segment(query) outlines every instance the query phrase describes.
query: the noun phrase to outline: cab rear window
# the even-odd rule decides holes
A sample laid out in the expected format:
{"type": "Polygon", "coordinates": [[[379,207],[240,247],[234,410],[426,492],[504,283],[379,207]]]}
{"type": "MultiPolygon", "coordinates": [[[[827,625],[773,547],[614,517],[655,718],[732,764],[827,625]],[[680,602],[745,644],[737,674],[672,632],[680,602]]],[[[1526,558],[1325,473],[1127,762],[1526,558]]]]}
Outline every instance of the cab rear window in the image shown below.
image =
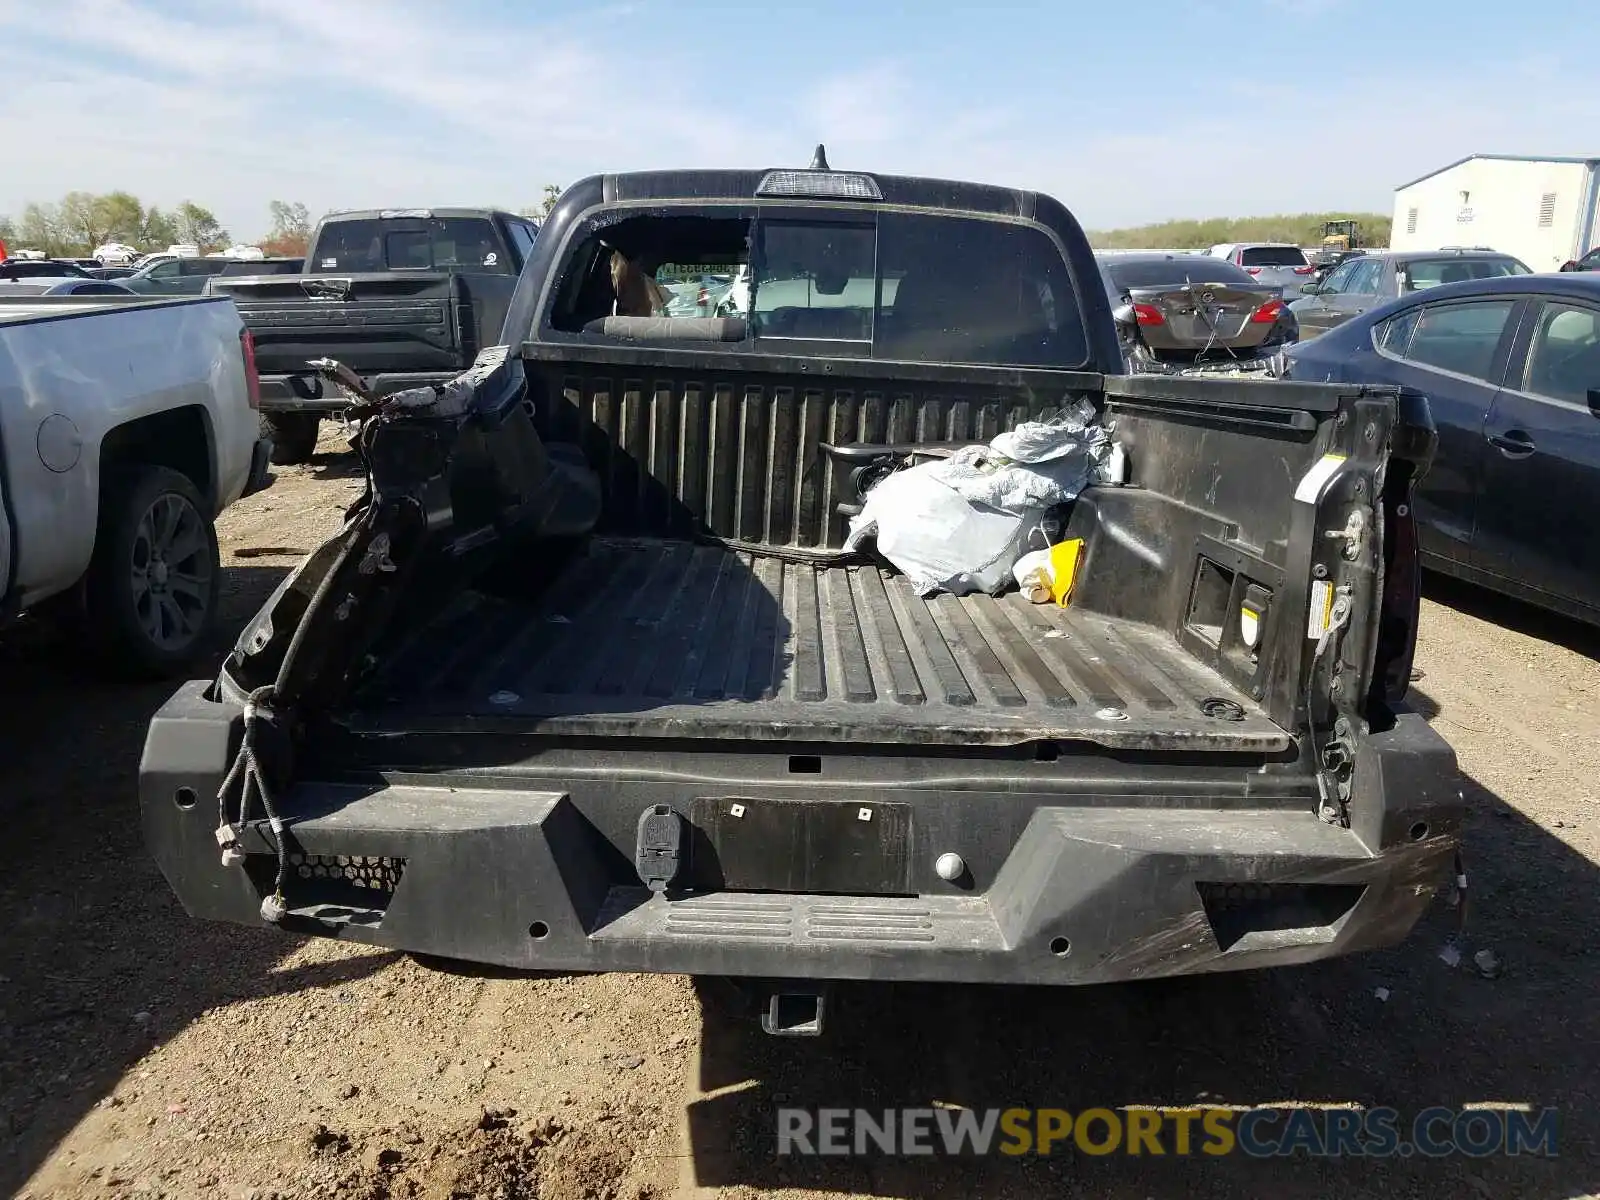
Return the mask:
{"type": "Polygon", "coordinates": [[[308,273],[350,273],[446,269],[507,274],[515,272],[494,223],[486,218],[439,218],[401,217],[357,219],[326,224],[305,266],[308,273]]]}
{"type": "Polygon", "coordinates": [[[1305,254],[1297,247],[1252,247],[1239,250],[1237,260],[1239,265],[1246,267],[1300,267],[1306,265],[1305,254]]]}
{"type": "Polygon", "coordinates": [[[554,329],[603,339],[688,341],[757,353],[838,355],[892,360],[1074,368],[1087,359],[1087,342],[1071,277],[1056,242],[1039,228],[1012,222],[928,213],[889,212],[768,217],[747,211],[720,217],[668,213],[602,220],[570,253],[549,321],[554,329]]]}
{"type": "Polygon", "coordinates": [[[1040,229],[1018,224],[941,215],[885,213],[880,220],[879,256],[886,300],[892,280],[895,286],[892,304],[886,302],[874,356],[915,361],[1074,367],[1086,361],[1087,346],[1082,319],[1064,260],[1052,239],[1040,229]]]}

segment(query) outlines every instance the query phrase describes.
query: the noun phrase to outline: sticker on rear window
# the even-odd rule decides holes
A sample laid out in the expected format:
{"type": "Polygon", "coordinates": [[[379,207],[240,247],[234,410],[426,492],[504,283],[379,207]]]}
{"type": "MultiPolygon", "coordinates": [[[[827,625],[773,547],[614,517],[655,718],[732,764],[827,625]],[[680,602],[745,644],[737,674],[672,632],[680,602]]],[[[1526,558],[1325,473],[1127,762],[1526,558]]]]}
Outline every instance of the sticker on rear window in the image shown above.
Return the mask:
{"type": "Polygon", "coordinates": [[[1299,482],[1295,492],[1295,500],[1316,504],[1327,485],[1347,459],[1345,455],[1327,454],[1311,467],[1299,482]]]}
{"type": "Polygon", "coordinates": [[[1311,599],[1307,635],[1309,640],[1320,640],[1331,626],[1334,597],[1334,588],[1331,580],[1313,581],[1311,589],[1311,599]]]}
{"type": "Polygon", "coordinates": [[[337,269],[338,259],[330,257],[321,260],[321,267],[324,269],[337,269]]]}

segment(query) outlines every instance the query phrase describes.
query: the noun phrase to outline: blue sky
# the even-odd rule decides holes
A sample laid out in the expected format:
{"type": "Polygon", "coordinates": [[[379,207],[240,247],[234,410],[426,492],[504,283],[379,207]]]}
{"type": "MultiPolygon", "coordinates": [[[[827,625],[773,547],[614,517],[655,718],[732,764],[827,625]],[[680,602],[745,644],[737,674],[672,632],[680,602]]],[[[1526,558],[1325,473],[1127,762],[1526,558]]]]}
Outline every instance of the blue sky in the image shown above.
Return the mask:
{"type": "Polygon", "coordinates": [[[537,203],[543,185],[610,169],[804,163],[815,141],[826,141],[835,166],[984,180],[1051,191],[1094,228],[1164,219],[1348,207],[1389,211],[1393,186],[1472,151],[1600,156],[1599,4],[1594,0],[1492,5],[1480,0],[1064,0],[1035,4],[733,3],[655,0],[555,4],[469,0],[0,0],[6,79],[0,90],[0,215],[72,189],[126,189],[164,206],[189,198],[213,208],[237,237],[260,235],[270,199],[303,200],[315,214],[336,206],[537,203]]]}

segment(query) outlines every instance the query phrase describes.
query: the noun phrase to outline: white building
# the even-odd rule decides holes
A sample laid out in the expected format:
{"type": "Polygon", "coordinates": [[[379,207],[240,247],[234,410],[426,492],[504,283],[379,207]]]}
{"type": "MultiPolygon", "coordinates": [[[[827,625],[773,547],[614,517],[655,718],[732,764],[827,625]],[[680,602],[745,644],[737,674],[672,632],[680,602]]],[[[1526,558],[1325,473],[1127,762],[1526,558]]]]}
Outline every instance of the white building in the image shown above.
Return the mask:
{"type": "Polygon", "coordinates": [[[1537,272],[1554,271],[1600,242],[1600,158],[1541,158],[1477,153],[1396,188],[1391,247],[1396,250],[1433,249],[1449,246],[1488,247],[1517,257],[1537,272]]]}

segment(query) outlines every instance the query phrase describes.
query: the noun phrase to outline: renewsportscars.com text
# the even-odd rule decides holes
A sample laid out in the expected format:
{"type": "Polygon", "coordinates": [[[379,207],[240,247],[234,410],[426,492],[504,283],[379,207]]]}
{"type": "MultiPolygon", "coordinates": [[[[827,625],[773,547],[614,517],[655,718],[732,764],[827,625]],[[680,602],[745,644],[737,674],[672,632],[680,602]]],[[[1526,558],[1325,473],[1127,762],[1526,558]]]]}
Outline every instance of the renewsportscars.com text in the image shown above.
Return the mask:
{"type": "Polygon", "coordinates": [[[1010,1109],[973,1110],[941,1107],[892,1110],[783,1108],[776,1113],[779,1155],[941,1155],[956,1156],[1065,1154],[1151,1156],[1344,1157],[1557,1156],[1557,1112],[1553,1109],[1428,1107],[1407,1120],[1392,1108],[1282,1107],[1238,1108],[1010,1109]]]}

